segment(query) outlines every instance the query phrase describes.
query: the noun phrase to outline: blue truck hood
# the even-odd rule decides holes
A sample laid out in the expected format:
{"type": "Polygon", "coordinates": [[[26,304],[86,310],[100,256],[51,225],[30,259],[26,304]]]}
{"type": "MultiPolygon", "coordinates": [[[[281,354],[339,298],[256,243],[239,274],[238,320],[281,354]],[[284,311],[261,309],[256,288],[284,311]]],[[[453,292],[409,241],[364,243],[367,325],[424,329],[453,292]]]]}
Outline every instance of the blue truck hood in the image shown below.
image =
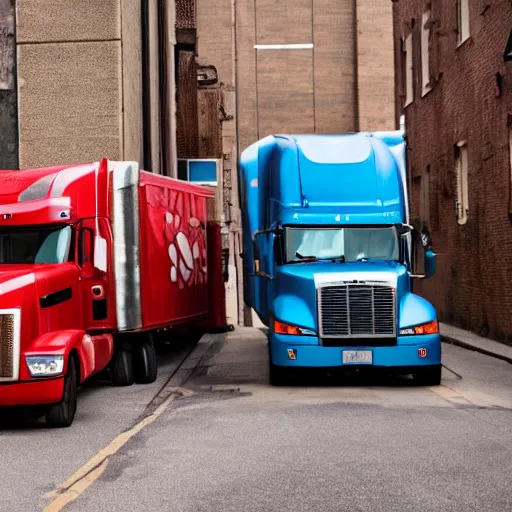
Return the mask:
{"type": "Polygon", "coordinates": [[[316,331],[317,327],[316,289],[319,284],[327,282],[365,280],[393,282],[397,289],[397,309],[406,296],[410,295],[409,284],[409,278],[405,267],[395,262],[379,261],[348,263],[333,263],[329,261],[321,261],[319,262],[291,264],[279,267],[276,273],[276,279],[273,283],[274,287],[274,297],[271,308],[274,317],[281,321],[316,331]]]}

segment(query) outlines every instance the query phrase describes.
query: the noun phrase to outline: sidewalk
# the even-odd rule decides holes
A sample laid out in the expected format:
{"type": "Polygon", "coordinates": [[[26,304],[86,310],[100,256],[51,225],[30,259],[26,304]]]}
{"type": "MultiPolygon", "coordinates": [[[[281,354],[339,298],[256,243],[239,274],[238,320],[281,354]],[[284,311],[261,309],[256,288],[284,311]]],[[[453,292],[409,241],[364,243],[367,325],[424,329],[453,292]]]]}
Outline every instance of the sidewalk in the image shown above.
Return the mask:
{"type": "Polygon", "coordinates": [[[473,333],[444,323],[440,323],[440,330],[443,342],[455,345],[482,353],[508,362],[512,364],[512,347],[496,341],[481,337],[473,333]]]}

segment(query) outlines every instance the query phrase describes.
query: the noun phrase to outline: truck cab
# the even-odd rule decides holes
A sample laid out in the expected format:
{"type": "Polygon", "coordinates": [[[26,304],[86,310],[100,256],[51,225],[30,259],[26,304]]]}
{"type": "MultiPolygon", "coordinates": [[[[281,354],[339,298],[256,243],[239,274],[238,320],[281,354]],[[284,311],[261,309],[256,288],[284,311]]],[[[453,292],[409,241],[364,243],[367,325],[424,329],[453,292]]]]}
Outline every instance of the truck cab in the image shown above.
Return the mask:
{"type": "Polygon", "coordinates": [[[207,226],[213,234],[221,230],[207,224],[207,201],[213,201],[214,193],[209,189],[140,170],[138,162],[114,162],[104,159],[92,164],[0,172],[0,407],[25,406],[44,416],[49,427],[69,427],[73,422],[77,405],[77,387],[93,375],[108,369],[114,385],[149,384],[157,379],[157,363],[154,339],[163,333],[170,339],[191,328],[199,328],[209,320],[209,295],[216,296],[216,271],[208,273],[218,249],[212,242],[206,244],[207,226]]]}
{"type": "Polygon", "coordinates": [[[439,385],[441,373],[441,347],[436,311],[432,305],[412,292],[411,280],[429,278],[435,274],[435,256],[428,243],[420,244],[424,260],[424,272],[415,276],[412,267],[413,255],[412,228],[409,224],[408,198],[405,171],[405,143],[401,132],[336,135],[281,135],[268,137],[247,148],[241,156],[241,198],[244,234],[244,291],[246,304],[253,309],[268,329],[270,375],[272,384],[283,384],[288,370],[299,367],[324,368],[333,367],[352,368],[375,367],[403,374],[412,374],[421,384],[439,385]]]}

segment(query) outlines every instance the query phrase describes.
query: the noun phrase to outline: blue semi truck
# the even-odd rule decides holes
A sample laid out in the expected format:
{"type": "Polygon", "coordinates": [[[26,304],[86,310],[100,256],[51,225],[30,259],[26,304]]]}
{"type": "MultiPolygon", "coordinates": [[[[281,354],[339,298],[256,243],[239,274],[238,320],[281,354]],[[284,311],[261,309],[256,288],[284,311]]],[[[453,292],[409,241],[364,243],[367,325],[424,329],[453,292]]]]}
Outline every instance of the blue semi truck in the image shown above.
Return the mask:
{"type": "Polygon", "coordinates": [[[334,135],[279,135],[267,137],[248,147],[240,157],[240,186],[243,227],[244,299],[268,328],[270,379],[273,385],[284,385],[292,368],[324,368],[361,369],[368,366],[411,376],[421,385],[439,385],[441,377],[441,346],[436,310],[429,302],[411,292],[411,280],[432,277],[435,272],[435,257],[425,236],[413,237],[413,228],[409,224],[408,198],[405,165],[405,143],[402,131],[334,135]],[[421,275],[414,275],[412,270],[413,250],[418,245],[423,255],[423,269],[421,275]]]}

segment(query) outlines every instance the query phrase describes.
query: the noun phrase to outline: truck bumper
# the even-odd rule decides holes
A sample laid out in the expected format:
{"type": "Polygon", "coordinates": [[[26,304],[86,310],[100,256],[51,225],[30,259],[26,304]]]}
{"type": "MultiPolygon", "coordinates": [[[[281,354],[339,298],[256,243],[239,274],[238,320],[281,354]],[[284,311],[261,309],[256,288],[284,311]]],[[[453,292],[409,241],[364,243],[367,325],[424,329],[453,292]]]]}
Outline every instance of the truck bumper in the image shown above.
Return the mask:
{"type": "Polygon", "coordinates": [[[0,385],[0,407],[9,406],[16,406],[39,405],[49,404],[59,402],[62,400],[64,388],[64,377],[54,379],[29,381],[14,383],[7,383],[0,385]]]}
{"type": "Polygon", "coordinates": [[[354,365],[344,365],[342,353],[345,350],[371,350],[373,362],[363,366],[383,368],[429,366],[441,364],[441,344],[439,335],[430,335],[399,337],[397,345],[384,347],[325,347],[318,344],[318,338],[314,337],[280,335],[270,332],[269,337],[270,351],[273,364],[278,366],[297,367],[349,367],[354,365]],[[426,349],[426,356],[422,352],[423,358],[420,354],[420,349],[426,349]]]}

